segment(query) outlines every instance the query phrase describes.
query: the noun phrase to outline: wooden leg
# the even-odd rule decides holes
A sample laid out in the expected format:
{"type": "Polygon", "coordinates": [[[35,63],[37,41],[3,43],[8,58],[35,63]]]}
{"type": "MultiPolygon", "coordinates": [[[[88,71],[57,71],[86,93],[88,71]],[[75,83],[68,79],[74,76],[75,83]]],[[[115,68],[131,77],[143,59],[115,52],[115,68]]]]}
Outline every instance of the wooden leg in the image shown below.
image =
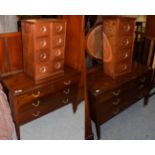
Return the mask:
{"type": "Polygon", "coordinates": [[[144,106],[146,106],[148,104],[149,94],[150,91],[148,91],[145,96],[144,99],[144,106]]]}
{"type": "Polygon", "coordinates": [[[99,141],[101,137],[100,136],[100,126],[96,123],[95,122],[97,136],[97,138],[99,141]]]}
{"type": "Polygon", "coordinates": [[[15,126],[16,132],[17,140],[20,140],[20,129],[19,124],[18,126],[15,122],[15,126]]]}

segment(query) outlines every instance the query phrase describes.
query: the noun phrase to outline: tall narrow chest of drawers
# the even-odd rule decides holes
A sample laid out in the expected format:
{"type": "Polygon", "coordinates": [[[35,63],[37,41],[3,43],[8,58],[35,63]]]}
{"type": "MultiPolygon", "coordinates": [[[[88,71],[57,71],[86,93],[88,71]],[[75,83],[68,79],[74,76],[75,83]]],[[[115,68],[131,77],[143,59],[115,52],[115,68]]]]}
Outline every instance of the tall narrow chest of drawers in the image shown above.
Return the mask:
{"type": "Polygon", "coordinates": [[[104,64],[103,62],[104,73],[110,76],[114,79],[115,79],[121,75],[127,73],[131,72],[132,62],[133,53],[134,37],[135,24],[135,20],[134,18],[126,17],[113,16],[103,17],[103,58],[104,64]]]}
{"type": "Polygon", "coordinates": [[[106,75],[103,76],[102,69],[102,67],[91,71],[88,75],[88,91],[90,107],[91,115],[92,120],[95,122],[97,131],[98,139],[100,139],[100,125],[107,121],[111,118],[115,116],[128,107],[140,99],[144,97],[145,99],[145,105],[147,101],[145,97],[146,97],[149,91],[149,85],[152,74],[152,69],[150,69],[142,65],[138,64],[134,64],[132,67],[132,71],[129,73],[122,76],[118,79],[114,80],[110,77],[106,75]]]}
{"type": "Polygon", "coordinates": [[[24,65],[24,69],[25,73],[29,76],[37,83],[39,83],[43,81],[63,75],[64,63],[65,39],[66,41],[66,21],[62,19],[39,19],[35,20],[28,20],[22,21],[22,33],[23,51],[24,65]]]}
{"type": "Polygon", "coordinates": [[[75,112],[77,107],[78,101],[77,102],[79,84],[80,78],[80,72],[74,69],[65,66],[64,71],[64,75],[58,78],[39,84],[34,83],[34,81],[25,74],[23,73],[19,73],[5,77],[3,80],[5,86],[9,91],[9,98],[15,124],[16,128],[16,131],[18,139],[20,139],[20,125],[22,125],[35,119],[40,117],[65,105],[72,103],[74,112],[75,112]]]}

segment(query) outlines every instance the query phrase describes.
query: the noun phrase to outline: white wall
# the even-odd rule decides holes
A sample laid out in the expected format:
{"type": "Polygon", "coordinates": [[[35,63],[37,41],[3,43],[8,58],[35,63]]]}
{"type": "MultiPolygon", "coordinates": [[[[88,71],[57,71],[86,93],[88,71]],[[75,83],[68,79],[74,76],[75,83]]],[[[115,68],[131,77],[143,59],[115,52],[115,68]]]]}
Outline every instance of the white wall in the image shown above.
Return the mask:
{"type": "Polygon", "coordinates": [[[0,15],[0,33],[15,32],[17,31],[17,19],[15,15],[0,15]]]}

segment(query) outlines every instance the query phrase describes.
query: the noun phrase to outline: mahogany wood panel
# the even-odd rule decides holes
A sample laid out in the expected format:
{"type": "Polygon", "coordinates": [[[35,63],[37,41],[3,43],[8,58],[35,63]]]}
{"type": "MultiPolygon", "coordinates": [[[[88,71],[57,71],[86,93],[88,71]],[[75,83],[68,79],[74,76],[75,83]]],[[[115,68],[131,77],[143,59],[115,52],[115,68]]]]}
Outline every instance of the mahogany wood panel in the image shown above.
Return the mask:
{"type": "Polygon", "coordinates": [[[155,25],[155,15],[148,15],[147,18],[146,23],[146,27],[145,31],[146,35],[151,37],[155,37],[155,27],[154,29],[155,25]]]}
{"type": "Polygon", "coordinates": [[[21,33],[19,32],[14,32],[16,33],[12,33],[0,34],[0,70],[2,74],[2,76],[5,76],[9,74],[12,74],[19,71],[23,70],[23,61],[22,48],[21,33]]]}

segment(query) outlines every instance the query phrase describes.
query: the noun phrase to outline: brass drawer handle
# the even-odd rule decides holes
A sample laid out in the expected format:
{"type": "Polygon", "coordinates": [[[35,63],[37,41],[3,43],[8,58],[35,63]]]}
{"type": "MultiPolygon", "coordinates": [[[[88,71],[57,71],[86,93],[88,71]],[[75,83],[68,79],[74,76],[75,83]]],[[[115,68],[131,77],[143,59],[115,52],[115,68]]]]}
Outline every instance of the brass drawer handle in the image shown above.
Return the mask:
{"type": "Polygon", "coordinates": [[[38,117],[40,115],[40,111],[35,112],[37,113],[33,113],[31,114],[35,117],[38,117]]]}
{"type": "Polygon", "coordinates": [[[144,77],[139,81],[144,82],[145,82],[146,78],[147,77],[144,77]]]}
{"type": "Polygon", "coordinates": [[[31,95],[35,98],[38,98],[40,95],[40,91],[38,91],[37,94],[32,93],[34,94],[31,95]]]}
{"type": "Polygon", "coordinates": [[[144,84],[140,84],[142,85],[139,85],[138,89],[140,90],[144,88],[144,84]]]}
{"type": "Polygon", "coordinates": [[[37,103],[33,102],[32,105],[32,106],[37,107],[40,105],[40,101],[37,101],[37,103]]]}
{"type": "Polygon", "coordinates": [[[121,90],[119,89],[116,91],[112,92],[113,95],[118,96],[120,94],[121,90]]]}
{"type": "Polygon", "coordinates": [[[69,89],[62,91],[66,94],[69,94],[70,93],[70,89],[68,88],[69,89]]]}
{"type": "Polygon", "coordinates": [[[115,115],[119,113],[119,109],[118,108],[112,111],[114,112],[111,112],[115,115]]]}
{"type": "Polygon", "coordinates": [[[120,103],[120,99],[118,98],[117,100],[113,102],[113,105],[118,105],[120,103]]]}
{"type": "Polygon", "coordinates": [[[61,102],[65,103],[68,103],[69,101],[68,97],[67,99],[66,99],[61,102]]]}
{"type": "Polygon", "coordinates": [[[69,81],[64,81],[64,85],[68,86],[69,85],[71,84],[71,80],[67,80],[69,81]]]}
{"type": "Polygon", "coordinates": [[[44,26],[43,26],[40,28],[41,32],[45,33],[47,30],[48,29],[44,26]]]}
{"type": "Polygon", "coordinates": [[[22,91],[22,89],[19,89],[14,91],[15,94],[23,92],[22,91]]]}

